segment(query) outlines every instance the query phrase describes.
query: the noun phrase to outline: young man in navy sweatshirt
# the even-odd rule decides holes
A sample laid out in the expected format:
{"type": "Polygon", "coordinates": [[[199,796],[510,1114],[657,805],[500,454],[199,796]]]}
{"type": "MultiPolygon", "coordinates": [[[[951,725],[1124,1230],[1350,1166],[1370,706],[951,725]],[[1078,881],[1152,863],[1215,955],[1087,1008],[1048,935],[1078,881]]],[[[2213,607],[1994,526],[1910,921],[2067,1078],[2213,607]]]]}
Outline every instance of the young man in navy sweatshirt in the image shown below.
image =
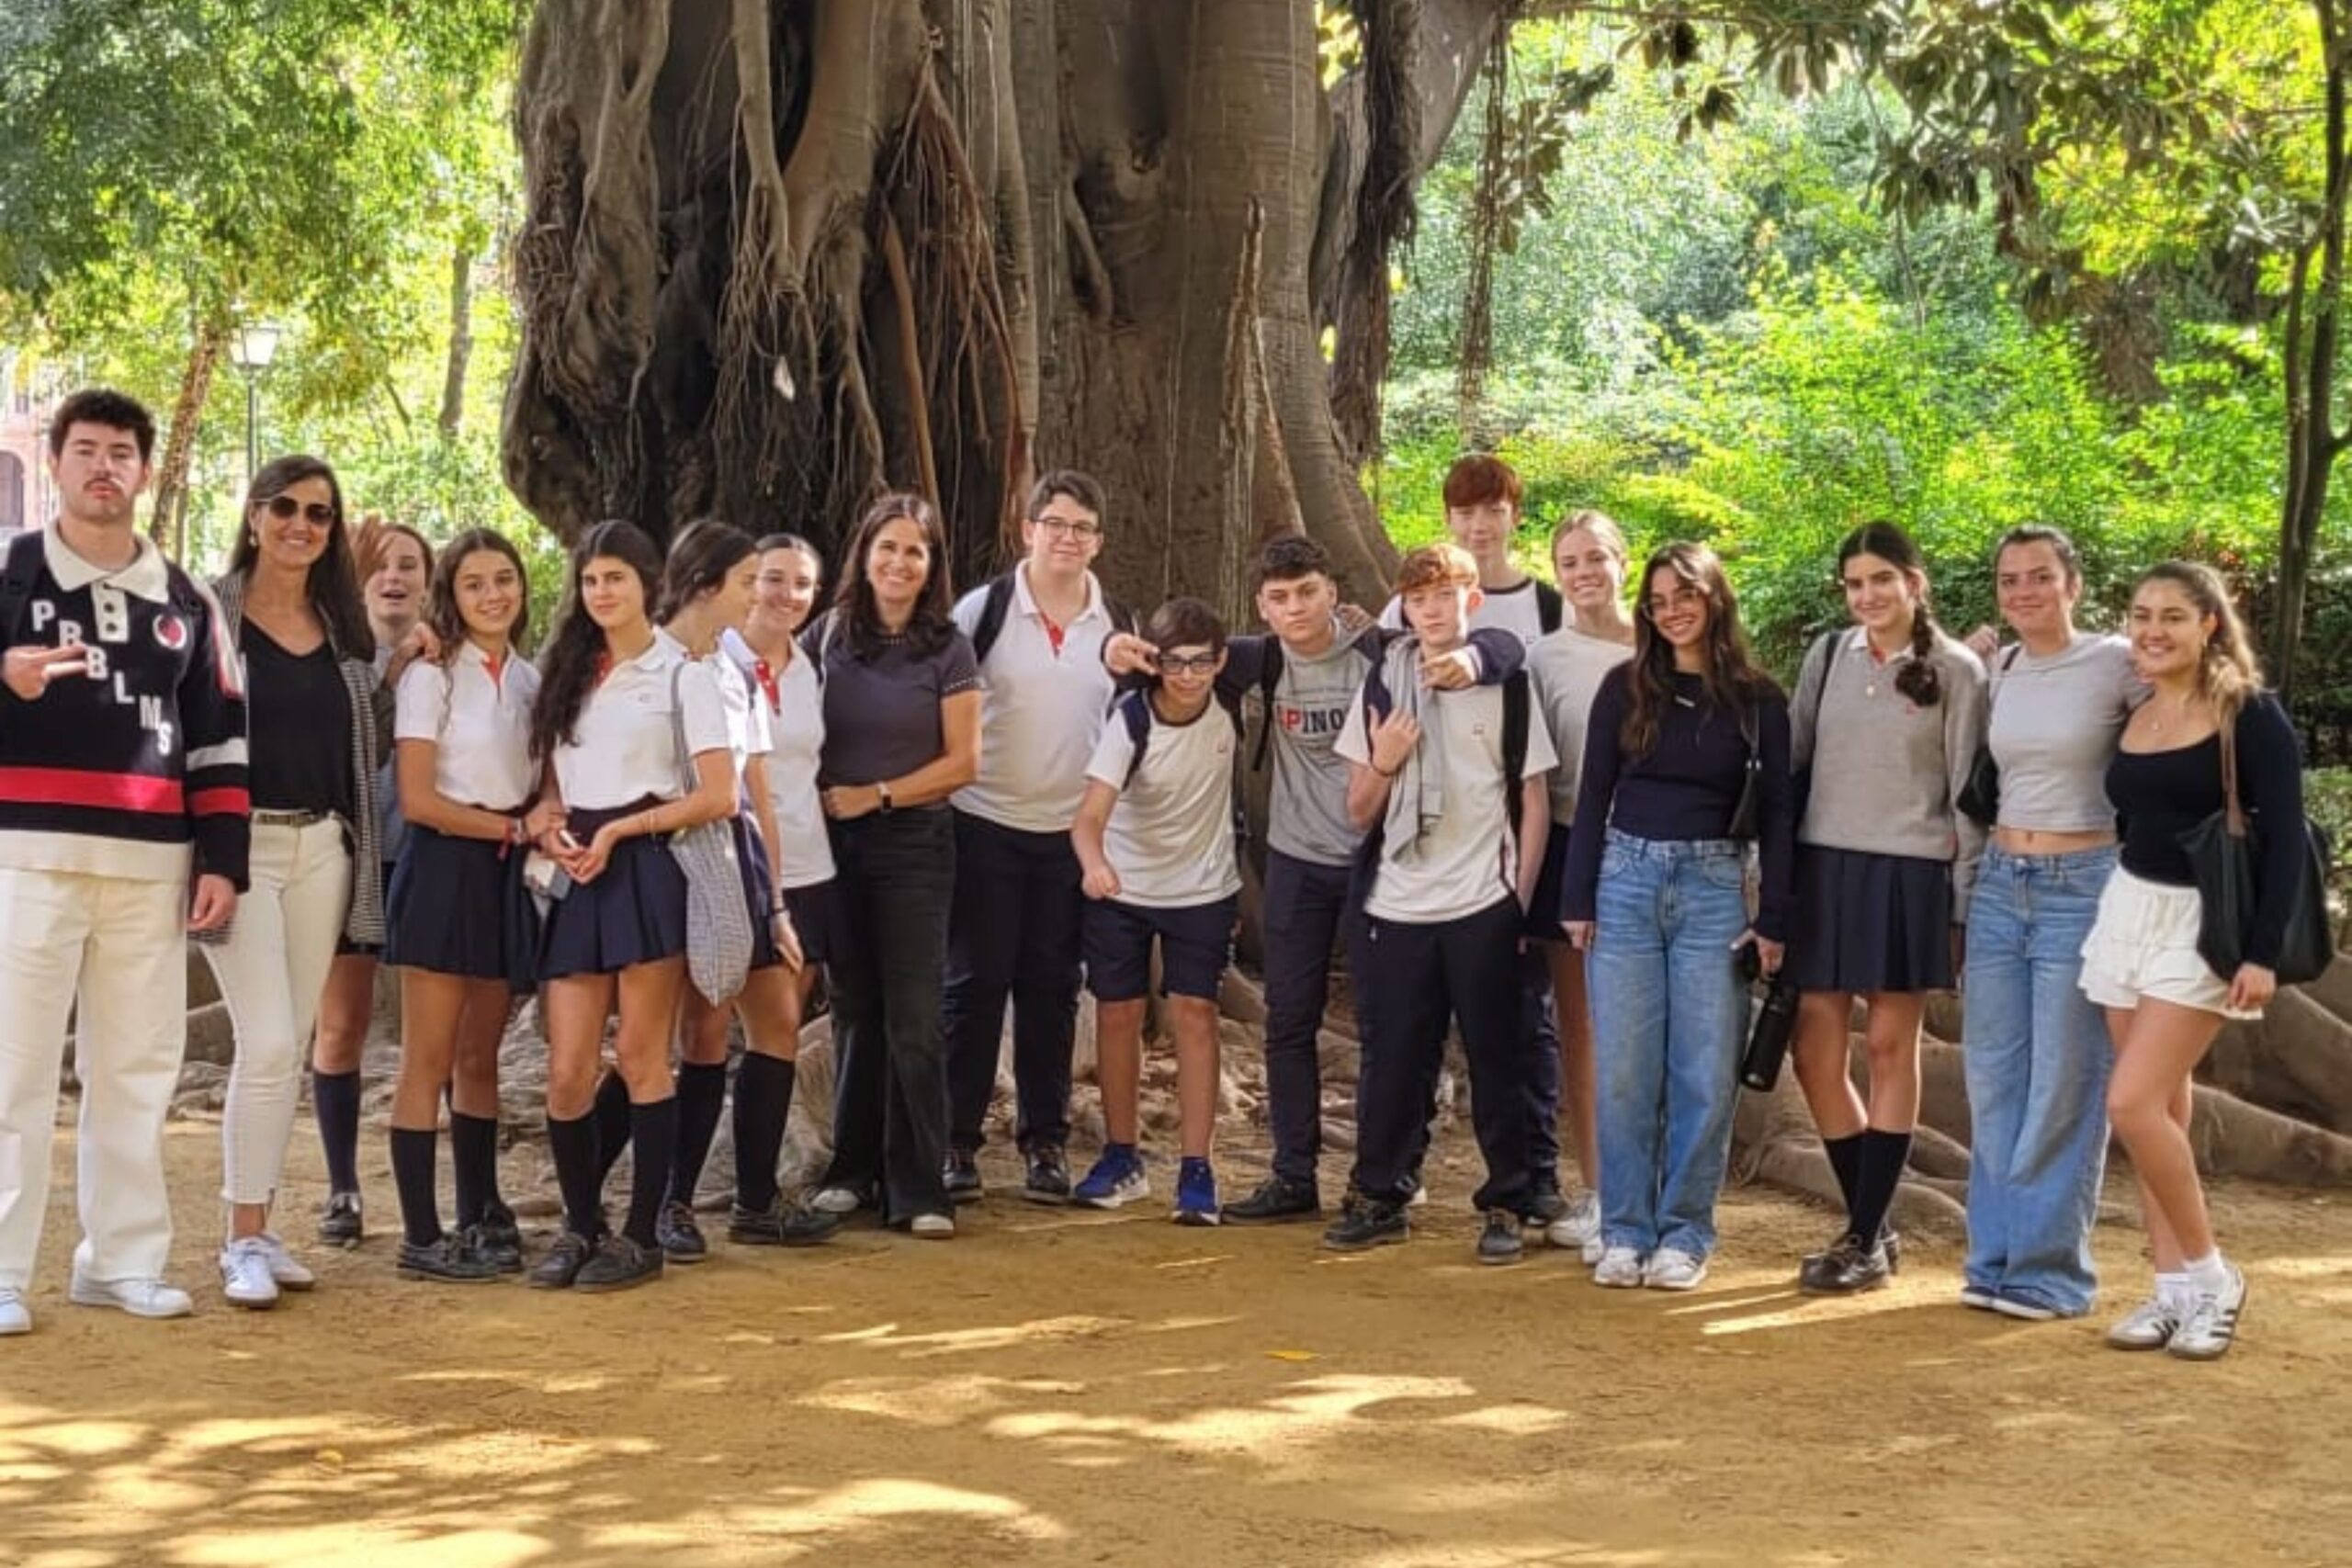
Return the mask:
{"type": "Polygon", "coordinates": [[[65,1026],[79,1001],[75,1069],[82,1085],[76,1174],[83,1236],[73,1258],[69,1299],[155,1319],[187,1314],[191,1300],[162,1279],[173,1235],[161,1136],[186,1043],[186,932],[224,925],[245,882],[248,840],[245,708],[237,665],[210,596],[135,530],[134,501],[148,480],[155,427],[144,408],[119,392],[83,390],[60,405],[49,434],[60,513],[47,526],[7,541],[0,595],[5,693],[0,693],[0,1337],[29,1331],[28,1288],[45,1211],[65,1026]]]}

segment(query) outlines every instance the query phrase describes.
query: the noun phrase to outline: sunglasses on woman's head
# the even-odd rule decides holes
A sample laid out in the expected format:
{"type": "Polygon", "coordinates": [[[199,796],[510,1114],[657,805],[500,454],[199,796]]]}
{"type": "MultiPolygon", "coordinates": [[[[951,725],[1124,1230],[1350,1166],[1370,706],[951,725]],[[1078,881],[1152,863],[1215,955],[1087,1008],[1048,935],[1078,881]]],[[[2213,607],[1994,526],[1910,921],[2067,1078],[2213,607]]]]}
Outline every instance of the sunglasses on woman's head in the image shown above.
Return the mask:
{"type": "Polygon", "coordinates": [[[314,502],[304,503],[285,493],[269,498],[264,504],[272,516],[282,521],[290,520],[300,514],[316,526],[330,526],[337,517],[336,510],[327,503],[314,502]]]}

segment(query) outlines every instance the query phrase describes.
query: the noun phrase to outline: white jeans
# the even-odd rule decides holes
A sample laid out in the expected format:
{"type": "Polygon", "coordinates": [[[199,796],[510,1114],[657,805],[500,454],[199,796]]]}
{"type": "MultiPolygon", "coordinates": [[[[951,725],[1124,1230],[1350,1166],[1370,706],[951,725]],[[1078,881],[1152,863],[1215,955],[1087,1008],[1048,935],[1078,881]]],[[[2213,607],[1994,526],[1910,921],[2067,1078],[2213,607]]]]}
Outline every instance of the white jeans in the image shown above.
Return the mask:
{"type": "Polygon", "coordinates": [[[48,1197],[64,1034],[79,990],[76,1064],[83,1089],[77,1143],[77,1193],[83,1236],[74,1255],[74,1269],[94,1281],[157,1278],[164,1272],[173,1231],[161,1138],[186,1043],[186,886],[62,872],[0,869],[0,1288],[22,1290],[29,1283],[48,1197]]]}
{"type": "Polygon", "coordinates": [[[278,1186],[299,1102],[300,1070],[347,910],[353,867],[340,821],[329,818],[301,828],[256,822],[252,830],[249,891],[239,898],[230,940],[205,949],[234,1027],[235,1053],[224,1106],[223,1198],[232,1204],[266,1204],[278,1186]]]}

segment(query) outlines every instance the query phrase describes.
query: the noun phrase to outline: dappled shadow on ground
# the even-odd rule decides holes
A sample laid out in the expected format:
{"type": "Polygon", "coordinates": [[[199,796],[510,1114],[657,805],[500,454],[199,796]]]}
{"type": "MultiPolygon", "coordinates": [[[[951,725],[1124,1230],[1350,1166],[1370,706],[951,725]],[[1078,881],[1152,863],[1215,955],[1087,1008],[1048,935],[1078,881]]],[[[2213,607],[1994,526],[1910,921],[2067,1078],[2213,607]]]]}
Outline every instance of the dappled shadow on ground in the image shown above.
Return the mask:
{"type": "MultiPolygon", "coordinates": [[[[1474,1217],[1440,1211],[1411,1246],[1344,1260],[1314,1252],[1310,1230],[1178,1232],[1153,1218],[1055,1215],[990,1204],[945,1247],[857,1233],[808,1255],[728,1253],[646,1290],[602,1299],[404,1284],[390,1275],[388,1243],[328,1260],[320,1290],[275,1312],[153,1325],[65,1307],[54,1288],[35,1294],[41,1332],[0,1349],[0,1561],[33,1568],[325,1563],[473,1568],[662,1562],[1336,1564],[1357,1568],[1950,1562],[2327,1561],[2343,1536],[2352,1237],[2333,1212],[2314,1234],[2305,1199],[2269,1197],[2242,1251],[2256,1281],[2246,1346],[2212,1369],[2099,1351],[2096,1324],[2017,1325],[1951,1305],[1953,1259],[1925,1248],[1894,1290],[1849,1302],[1805,1302],[1787,1288],[1788,1265],[1818,1217],[1745,1195],[1724,1215],[1731,1247],[1706,1288],[1687,1296],[1597,1291],[1564,1253],[1498,1271],[1468,1261],[1474,1217]]],[[[2111,1272],[2136,1283],[2129,1235],[2102,1238],[2111,1272]]]]}

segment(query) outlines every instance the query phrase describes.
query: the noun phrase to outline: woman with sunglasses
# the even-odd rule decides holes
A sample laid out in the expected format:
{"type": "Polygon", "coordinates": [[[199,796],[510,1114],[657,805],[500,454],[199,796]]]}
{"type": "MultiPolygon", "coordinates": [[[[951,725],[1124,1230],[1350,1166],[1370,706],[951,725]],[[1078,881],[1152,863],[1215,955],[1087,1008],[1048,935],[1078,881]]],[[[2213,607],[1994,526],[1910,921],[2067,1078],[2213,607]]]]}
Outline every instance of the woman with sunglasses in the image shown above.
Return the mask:
{"type": "Polygon", "coordinates": [[[223,1111],[224,1192],[231,1218],[220,1261],[225,1296],[238,1307],[274,1307],[282,1290],[308,1290],[315,1280],[269,1228],[299,1100],[298,1068],[339,942],[372,951],[384,941],[376,791],[391,705],[382,694],[334,472],[320,458],[295,455],[266,464],[254,479],[228,573],[214,584],[227,633],[243,658],[251,717],[252,881],[227,934],[205,949],[234,1024],[235,1054],[223,1111]]]}

